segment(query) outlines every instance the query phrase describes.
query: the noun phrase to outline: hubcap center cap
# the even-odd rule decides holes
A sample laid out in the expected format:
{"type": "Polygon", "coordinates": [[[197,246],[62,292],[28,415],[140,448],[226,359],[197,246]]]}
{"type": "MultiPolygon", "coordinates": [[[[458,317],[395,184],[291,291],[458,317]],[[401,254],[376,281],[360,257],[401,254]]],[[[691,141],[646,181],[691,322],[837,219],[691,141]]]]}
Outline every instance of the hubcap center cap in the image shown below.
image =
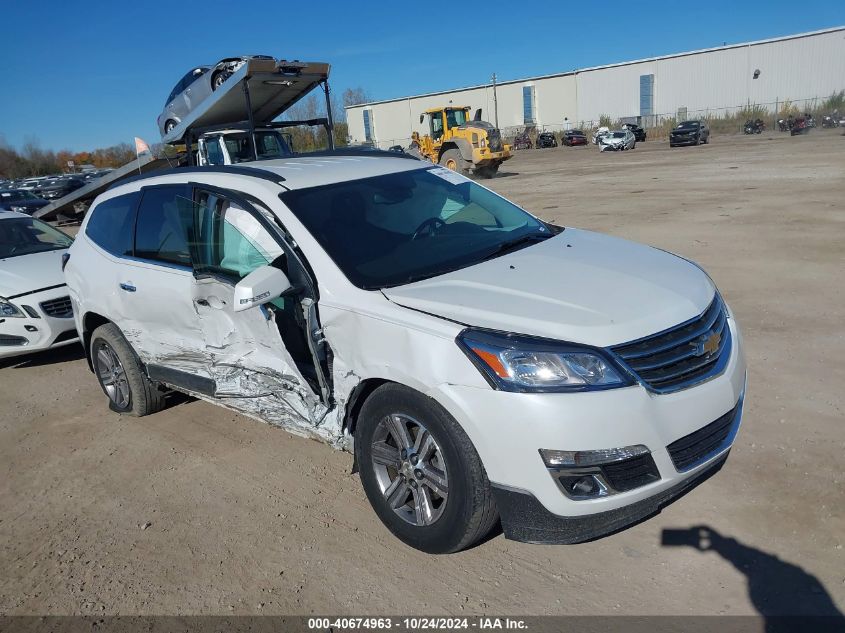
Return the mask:
{"type": "Polygon", "coordinates": [[[406,480],[410,481],[414,479],[414,467],[411,462],[406,460],[402,462],[399,470],[400,474],[404,476],[406,480]]]}

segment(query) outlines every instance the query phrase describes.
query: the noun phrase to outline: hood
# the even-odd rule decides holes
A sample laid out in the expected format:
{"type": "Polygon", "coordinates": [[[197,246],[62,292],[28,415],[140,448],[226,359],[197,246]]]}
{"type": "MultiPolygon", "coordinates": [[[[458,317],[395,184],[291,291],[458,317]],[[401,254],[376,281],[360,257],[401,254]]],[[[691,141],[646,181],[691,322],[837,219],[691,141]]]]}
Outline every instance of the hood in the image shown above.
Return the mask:
{"type": "Polygon", "coordinates": [[[61,266],[61,258],[67,249],[61,249],[51,251],[0,259],[0,296],[7,298],[47,287],[66,283],[65,282],[61,266]]]}
{"type": "Polygon", "coordinates": [[[707,275],[695,265],[670,253],[625,240],[583,230],[567,229],[556,237],[498,258],[427,280],[383,290],[388,299],[400,305],[447,318],[467,325],[599,346],[608,346],[632,341],[677,325],[702,313],[713,299],[715,288],[707,275]]]}

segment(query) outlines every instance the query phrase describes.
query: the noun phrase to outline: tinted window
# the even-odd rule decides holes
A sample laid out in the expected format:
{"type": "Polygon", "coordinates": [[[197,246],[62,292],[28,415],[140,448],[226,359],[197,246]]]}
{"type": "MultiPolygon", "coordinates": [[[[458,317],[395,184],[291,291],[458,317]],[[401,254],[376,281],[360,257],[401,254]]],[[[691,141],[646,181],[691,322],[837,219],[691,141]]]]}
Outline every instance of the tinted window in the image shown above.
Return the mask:
{"type": "Polygon", "coordinates": [[[317,240],[351,282],[366,289],[396,285],[462,268],[505,252],[508,244],[527,246],[552,235],[549,229],[538,220],[498,195],[443,168],[392,174],[313,188],[294,190],[281,194],[281,198],[317,240]]]}
{"type": "Polygon", "coordinates": [[[134,221],[134,212],[139,193],[133,193],[115,197],[100,203],[93,209],[85,231],[88,238],[109,253],[120,256],[128,256],[132,254],[132,237],[134,221]]]}
{"type": "Polygon", "coordinates": [[[190,266],[191,262],[188,244],[192,231],[192,204],[190,200],[190,189],[182,186],[164,186],[145,189],[139,206],[135,236],[135,257],[177,265],[190,266]]]}

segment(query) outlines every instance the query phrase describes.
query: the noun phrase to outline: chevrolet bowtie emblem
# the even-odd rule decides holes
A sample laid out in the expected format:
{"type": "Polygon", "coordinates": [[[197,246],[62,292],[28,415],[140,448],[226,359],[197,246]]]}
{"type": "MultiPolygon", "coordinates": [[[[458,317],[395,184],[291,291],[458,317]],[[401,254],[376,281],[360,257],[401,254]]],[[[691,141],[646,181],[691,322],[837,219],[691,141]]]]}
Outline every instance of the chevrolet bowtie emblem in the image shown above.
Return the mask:
{"type": "Polygon", "coordinates": [[[719,348],[721,340],[721,336],[719,333],[715,332],[701,336],[694,344],[694,352],[696,356],[701,356],[705,355],[709,356],[714,354],[719,348]]]}

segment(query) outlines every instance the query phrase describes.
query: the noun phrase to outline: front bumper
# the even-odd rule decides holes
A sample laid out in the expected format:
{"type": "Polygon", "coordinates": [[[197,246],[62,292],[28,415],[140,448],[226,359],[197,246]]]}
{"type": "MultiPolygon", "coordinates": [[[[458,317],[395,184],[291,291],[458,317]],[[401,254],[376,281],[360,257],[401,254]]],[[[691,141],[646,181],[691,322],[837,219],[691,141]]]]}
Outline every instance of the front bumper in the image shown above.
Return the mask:
{"type": "Polygon", "coordinates": [[[684,137],[674,138],[670,137],[670,146],[692,145],[696,145],[699,141],[698,137],[684,137]]]}
{"type": "Polygon", "coordinates": [[[559,534],[550,542],[573,542],[602,535],[652,513],[678,496],[677,490],[690,488],[686,480],[697,480],[727,455],[741,422],[741,404],[746,382],[746,369],[741,336],[732,317],[728,321],[733,342],[728,362],[721,374],[689,388],[666,394],[657,394],[640,385],[603,391],[572,393],[512,393],[485,388],[443,385],[430,394],[457,418],[473,442],[503,506],[512,505],[516,510],[500,509],[506,535],[524,540],[542,540],[538,534],[528,537],[533,520],[519,522],[522,510],[537,505],[531,516],[544,516],[542,531],[573,533],[569,536],[559,534]],[[586,499],[568,498],[540,456],[539,450],[590,451],[636,446],[647,446],[659,474],[658,480],[615,494],[586,499]],[[713,423],[737,408],[728,439],[689,467],[677,468],[667,447],[713,423]],[[553,529],[547,526],[557,521],[582,527],[553,529]]]}
{"type": "Polygon", "coordinates": [[[68,288],[63,285],[60,287],[27,294],[10,300],[25,316],[21,318],[0,318],[0,358],[12,357],[75,343],[79,340],[73,316],[63,317],[51,316],[42,305],[68,297],[68,288]],[[37,314],[36,318],[31,313],[37,314]]]}

